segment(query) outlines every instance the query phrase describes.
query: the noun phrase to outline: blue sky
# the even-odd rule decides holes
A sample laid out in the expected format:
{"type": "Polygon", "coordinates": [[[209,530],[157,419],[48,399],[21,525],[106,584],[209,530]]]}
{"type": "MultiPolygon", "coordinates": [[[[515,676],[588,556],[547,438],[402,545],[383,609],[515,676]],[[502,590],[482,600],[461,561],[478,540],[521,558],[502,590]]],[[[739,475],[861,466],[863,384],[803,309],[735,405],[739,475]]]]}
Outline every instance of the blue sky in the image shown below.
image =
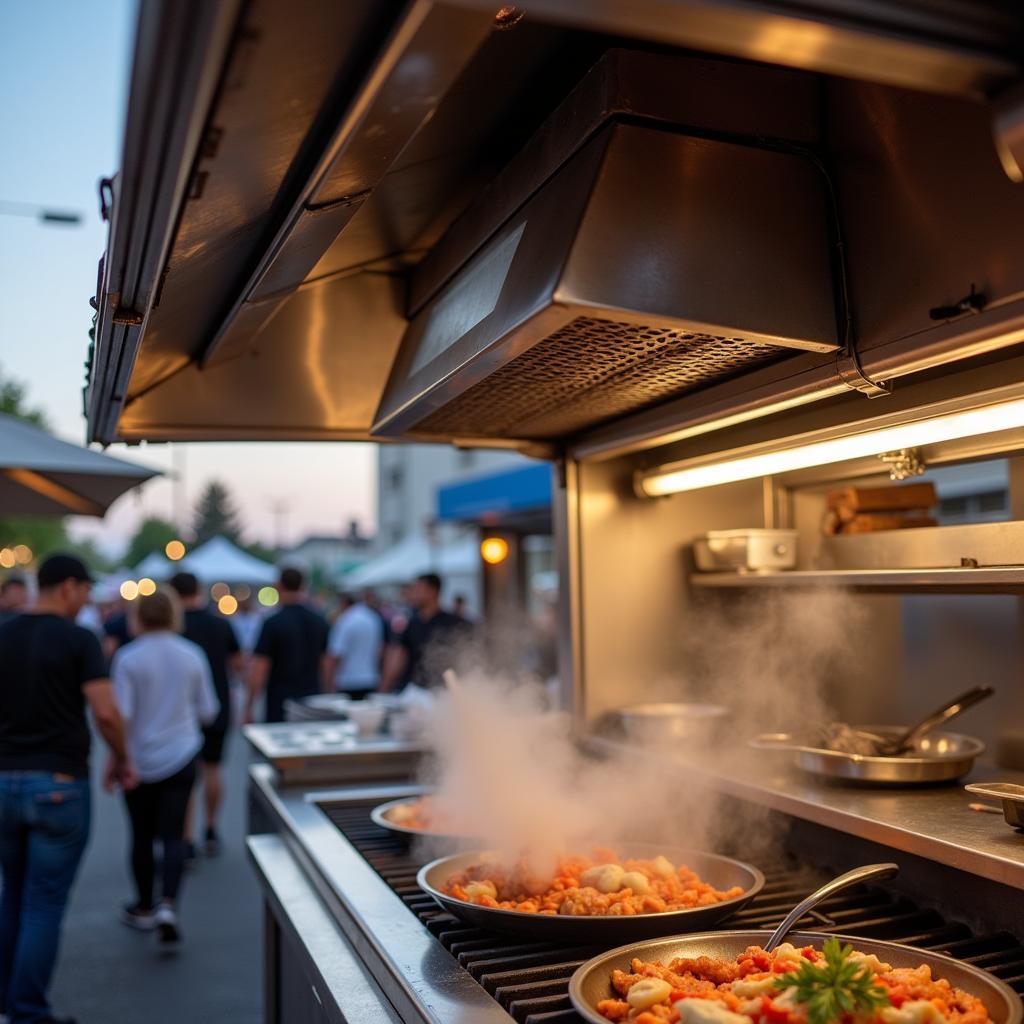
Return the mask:
{"type": "MultiPolygon", "coordinates": [[[[32,219],[0,215],[0,365],[5,373],[26,382],[33,402],[43,408],[60,436],[81,443],[85,436],[81,394],[97,263],[105,243],[105,227],[99,219],[96,182],[118,167],[136,7],[133,0],[0,0],[0,200],[30,202],[82,211],[85,223],[78,228],[46,227],[32,219]]],[[[375,461],[372,445],[311,444],[185,445],[176,460],[185,467],[180,503],[190,505],[209,478],[220,478],[234,491],[252,539],[275,540],[277,529],[273,505],[283,500],[288,508],[281,521],[284,540],[296,540],[307,534],[338,532],[351,517],[372,526],[375,503],[375,461]]],[[[173,517],[174,497],[171,484],[160,481],[118,502],[104,521],[74,520],[73,531],[96,536],[107,550],[117,551],[145,514],[173,517]]],[[[112,453],[168,469],[174,456],[169,446],[114,447],[112,453]]]]}

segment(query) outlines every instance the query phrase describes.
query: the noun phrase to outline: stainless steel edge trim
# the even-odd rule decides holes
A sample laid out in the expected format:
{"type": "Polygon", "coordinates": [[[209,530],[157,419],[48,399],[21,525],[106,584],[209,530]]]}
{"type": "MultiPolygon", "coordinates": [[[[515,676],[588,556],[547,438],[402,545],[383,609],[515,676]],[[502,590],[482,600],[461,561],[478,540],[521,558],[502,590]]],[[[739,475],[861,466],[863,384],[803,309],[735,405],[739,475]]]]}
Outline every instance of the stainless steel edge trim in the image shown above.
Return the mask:
{"type": "MultiPolygon", "coordinates": [[[[429,932],[319,808],[302,790],[278,790],[270,766],[256,765],[250,768],[250,789],[280,826],[282,835],[314,887],[327,904],[346,937],[358,948],[362,959],[406,1024],[511,1024],[512,1018],[488,995],[429,932]]],[[[368,799],[365,787],[355,792],[354,801],[362,804],[368,799]]]]}
{"type": "MultiPolygon", "coordinates": [[[[802,4],[797,12],[791,4],[762,0],[573,0],[534,0],[529,7],[530,16],[598,31],[653,40],[674,45],[926,91],[980,98],[1021,73],[1021,63],[1010,58],[996,21],[986,22],[984,11],[961,5],[960,14],[903,9],[895,2],[888,13],[883,4],[872,4],[870,13],[858,0],[839,0],[802,4]]],[[[493,7],[489,0],[459,0],[468,6],[493,7]]]]}
{"type": "Polygon", "coordinates": [[[374,1020],[401,1024],[400,1019],[345,940],[338,933],[337,925],[296,863],[285,842],[276,835],[250,836],[246,842],[248,857],[259,878],[267,902],[278,927],[287,931],[292,939],[306,954],[308,970],[320,984],[312,983],[318,1000],[338,1023],[374,1020]]]}
{"type": "MultiPolygon", "coordinates": [[[[743,799],[799,818],[1024,890],[1024,843],[992,817],[971,812],[959,786],[911,790],[870,789],[821,783],[788,766],[788,755],[780,753],[778,762],[769,756],[758,760],[758,771],[745,771],[734,765],[727,772],[684,761],[667,762],[662,754],[655,758],[641,748],[601,737],[583,736],[582,744],[596,753],[628,754],[642,765],[648,761],[662,779],[674,769],[700,787],[743,799]]],[[[984,765],[973,770],[977,780],[998,775],[1003,780],[1024,783],[1024,774],[984,765]]]]}
{"type": "Polygon", "coordinates": [[[130,96],[103,282],[100,293],[93,366],[87,389],[88,439],[108,443],[117,439],[116,422],[126,399],[127,386],[177,224],[177,213],[187,188],[213,96],[219,83],[220,69],[242,6],[242,0],[220,0],[176,3],[168,0],[140,5],[130,96]],[[113,322],[114,310],[126,304],[143,317],[143,326],[119,329],[113,322]],[[156,51],[182,54],[182,60],[157,60],[156,51]],[[163,158],[154,161],[151,147],[158,146],[163,158]]]}

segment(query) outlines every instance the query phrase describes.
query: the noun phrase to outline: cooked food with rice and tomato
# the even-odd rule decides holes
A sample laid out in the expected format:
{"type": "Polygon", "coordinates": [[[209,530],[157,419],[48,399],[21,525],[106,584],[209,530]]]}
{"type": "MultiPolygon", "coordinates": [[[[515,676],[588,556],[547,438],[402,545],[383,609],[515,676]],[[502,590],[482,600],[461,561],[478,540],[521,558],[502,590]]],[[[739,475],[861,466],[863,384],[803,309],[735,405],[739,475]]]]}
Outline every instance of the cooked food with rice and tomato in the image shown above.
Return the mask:
{"type": "Polygon", "coordinates": [[[483,860],[449,877],[442,891],[447,895],[479,906],[532,914],[586,916],[627,916],[662,913],[721,903],[741,896],[745,891],[738,886],[719,891],[684,865],[676,865],[663,855],[648,859],[619,859],[612,850],[594,850],[594,856],[565,856],[558,861],[553,877],[539,877],[525,860],[520,860],[510,869],[494,861],[483,860]]]}
{"type": "Polygon", "coordinates": [[[798,949],[786,942],[771,953],[753,945],[734,959],[708,957],[676,958],[667,963],[632,960],[629,972],[614,970],[610,980],[616,997],[600,1000],[595,1010],[608,1020],[639,1024],[884,1024],[988,1024],[990,1018],[982,1000],[933,975],[928,965],[897,968],[830,938],[820,951],[810,946],[798,949]]]}

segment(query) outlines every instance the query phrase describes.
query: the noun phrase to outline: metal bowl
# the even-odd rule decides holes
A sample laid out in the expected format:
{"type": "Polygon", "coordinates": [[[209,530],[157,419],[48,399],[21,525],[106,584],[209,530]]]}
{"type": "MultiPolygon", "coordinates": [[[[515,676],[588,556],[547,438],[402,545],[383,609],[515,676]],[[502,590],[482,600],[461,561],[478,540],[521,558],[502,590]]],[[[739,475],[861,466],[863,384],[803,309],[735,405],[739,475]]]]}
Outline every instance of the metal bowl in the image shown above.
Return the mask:
{"type": "Polygon", "coordinates": [[[652,858],[662,853],[676,864],[685,864],[699,875],[702,880],[723,891],[738,885],[744,891],[735,898],[706,906],[629,916],[570,916],[533,914],[481,906],[451,897],[442,890],[451,875],[494,855],[494,851],[476,851],[442,858],[424,866],[417,875],[417,884],[434,898],[443,909],[477,927],[557,942],[589,944],[609,944],[660,935],[687,932],[712,925],[744,908],[764,887],[764,876],[757,868],[738,860],[698,851],[648,844],[631,844],[619,850],[624,858],[652,858]]]}
{"type": "MultiPolygon", "coordinates": [[[[749,742],[757,749],[791,751],[797,766],[808,773],[826,778],[873,785],[922,785],[956,780],[970,771],[976,758],[985,751],[984,744],[978,739],[958,733],[933,731],[915,742],[910,753],[896,757],[874,756],[844,753],[805,745],[792,733],[764,733],[749,742]]],[[[899,736],[905,729],[899,726],[866,725],[863,729],[882,735],[899,736]]]]}
{"type": "MultiPolygon", "coordinates": [[[[614,996],[609,980],[614,969],[628,970],[633,956],[645,961],[661,960],[664,964],[676,957],[698,957],[733,958],[751,945],[762,945],[771,936],[771,931],[724,931],[663,939],[615,949],[594,958],[577,969],[570,982],[569,994],[574,1007],[589,1024],[609,1024],[596,1010],[598,1001],[614,996]]],[[[1020,1024],[1024,1015],[1024,1004],[1009,985],[985,971],[942,954],[891,942],[837,934],[838,939],[867,954],[873,954],[896,967],[915,967],[922,963],[931,966],[933,974],[974,995],[983,1002],[994,1024],[1020,1024]]],[[[786,938],[796,946],[813,945],[819,947],[830,935],[811,932],[794,932],[786,938]]]]}
{"type": "Polygon", "coordinates": [[[730,710],[722,705],[706,703],[669,703],[646,703],[628,706],[617,710],[628,738],[632,742],[652,745],[676,741],[701,744],[713,741],[730,715],[730,710]]]}

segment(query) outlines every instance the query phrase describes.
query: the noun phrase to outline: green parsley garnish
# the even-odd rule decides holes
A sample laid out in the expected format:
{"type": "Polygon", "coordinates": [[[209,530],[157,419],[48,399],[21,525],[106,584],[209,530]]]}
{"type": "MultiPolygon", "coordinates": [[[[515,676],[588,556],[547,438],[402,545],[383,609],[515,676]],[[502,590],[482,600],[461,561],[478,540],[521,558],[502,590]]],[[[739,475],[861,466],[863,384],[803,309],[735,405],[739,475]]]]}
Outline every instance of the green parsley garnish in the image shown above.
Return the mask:
{"type": "Polygon", "coordinates": [[[848,959],[854,948],[850,945],[840,946],[838,939],[832,938],[823,944],[825,963],[820,965],[804,960],[798,970],[780,976],[777,980],[779,990],[795,987],[797,1000],[807,1008],[808,1024],[834,1024],[845,1015],[860,1015],[871,1017],[879,1009],[892,1004],[885,987],[874,981],[871,971],[856,961],[848,959]]]}

